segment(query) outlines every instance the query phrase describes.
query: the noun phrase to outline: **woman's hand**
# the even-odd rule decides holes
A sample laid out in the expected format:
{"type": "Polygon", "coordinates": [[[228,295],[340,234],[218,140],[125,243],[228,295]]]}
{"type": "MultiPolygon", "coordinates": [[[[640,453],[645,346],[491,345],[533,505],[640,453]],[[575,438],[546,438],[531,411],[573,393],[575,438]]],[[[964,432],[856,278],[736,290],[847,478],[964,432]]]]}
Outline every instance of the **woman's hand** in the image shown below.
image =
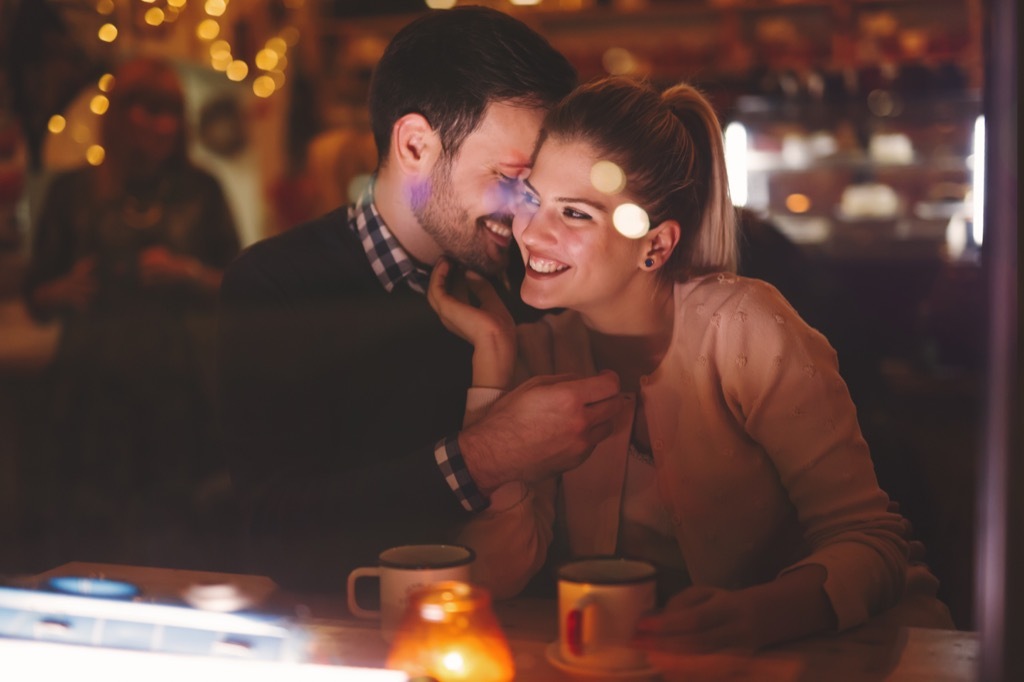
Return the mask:
{"type": "Polygon", "coordinates": [[[735,591],[705,586],[693,586],[674,596],[659,614],[645,617],[638,621],[636,643],[651,652],[653,664],[658,652],[709,651],[728,649],[749,652],[767,646],[836,628],[836,617],[824,588],[828,572],[822,565],[808,564],[787,571],[773,580],[735,591]]]}
{"type": "Polygon", "coordinates": [[[428,301],[448,330],[473,345],[473,385],[506,389],[511,382],[516,352],[516,337],[514,320],[495,290],[485,278],[474,272],[456,269],[447,258],[441,258],[433,269],[427,293],[428,301]]]}
{"type": "Polygon", "coordinates": [[[688,652],[708,652],[728,649],[751,652],[763,646],[754,600],[750,599],[745,590],[732,591],[706,586],[692,586],[672,597],[660,613],[643,617],[637,624],[635,643],[656,657],[659,651],[671,653],[688,652]]]}

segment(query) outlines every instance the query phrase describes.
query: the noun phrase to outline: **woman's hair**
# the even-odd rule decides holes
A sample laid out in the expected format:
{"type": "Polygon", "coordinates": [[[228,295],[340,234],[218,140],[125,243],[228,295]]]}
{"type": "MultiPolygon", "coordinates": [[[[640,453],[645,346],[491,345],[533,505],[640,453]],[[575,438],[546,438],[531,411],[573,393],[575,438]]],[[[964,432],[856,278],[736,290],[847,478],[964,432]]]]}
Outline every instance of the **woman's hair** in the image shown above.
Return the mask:
{"type": "Polygon", "coordinates": [[[131,179],[134,164],[131,138],[123,133],[129,125],[128,117],[131,107],[139,103],[175,115],[180,121],[177,140],[171,156],[164,164],[170,168],[181,166],[188,162],[184,100],[179,77],[174,68],[164,60],[148,57],[138,57],[122,63],[114,73],[114,84],[108,95],[109,101],[108,111],[101,121],[101,138],[105,151],[105,160],[100,166],[100,194],[111,195],[122,190],[125,182],[131,179]]]}
{"type": "Polygon", "coordinates": [[[448,10],[428,12],[401,29],[390,42],[374,70],[369,91],[369,112],[380,165],[386,162],[394,123],[408,113],[420,113],[440,135],[444,152],[449,159],[455,156],[465,138],[477,128],[491,102],[519,103],[524,106],[548,108],[570,92],[577,83],[575,68],[539,34],[520,20],[496,10],[478,6],[464,6],[448,10]]]}
{"type": "Polygon", "coordinates": [[[579,86],[547,115],[541,140],[553,138],[565,141],[582,141],[591,145],[601,157],[616,163],[626,175],[625,191],[647,212],[653,227],[668,219],[678,220],[681,230],[680,242],[660,272],[676,281],[712,271],[735,271],[737,264],[735,211],[729,195],[724,156],[722,130],[710,103],[698,90],[687,84],[674,85],[660,94],[649,84],[622,77],[608,77],[579,86]]]}

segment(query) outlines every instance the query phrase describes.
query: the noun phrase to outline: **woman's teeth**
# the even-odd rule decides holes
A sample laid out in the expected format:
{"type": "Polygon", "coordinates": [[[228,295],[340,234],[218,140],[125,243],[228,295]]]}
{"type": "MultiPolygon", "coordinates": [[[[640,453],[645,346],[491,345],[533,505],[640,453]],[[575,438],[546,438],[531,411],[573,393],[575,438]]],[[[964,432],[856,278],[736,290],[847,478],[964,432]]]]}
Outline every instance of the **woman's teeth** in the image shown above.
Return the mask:
{"type": "Polygon", "coordinates": [[[540,273],[550,273],[559,272],[568,269],[568,266],[559,263],[555,261],[543,259],[531,256],[528,261],[530,269],[540,273]]]}

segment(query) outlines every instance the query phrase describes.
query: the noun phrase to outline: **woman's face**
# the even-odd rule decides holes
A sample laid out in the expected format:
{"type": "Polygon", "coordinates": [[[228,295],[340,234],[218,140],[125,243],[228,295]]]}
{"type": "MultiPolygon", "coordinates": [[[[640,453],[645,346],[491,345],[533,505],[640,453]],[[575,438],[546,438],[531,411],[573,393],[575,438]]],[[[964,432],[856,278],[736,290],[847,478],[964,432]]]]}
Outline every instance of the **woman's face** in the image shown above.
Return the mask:
{"type": "Polygon", "coordinates": [[[607,193],[595,187],[592,177],[595,164],[602,160],[588,143],[563,141],[549,138],[538,151],[533,169],[524,184],[524,195],[513,222],[513,231],[521,250],[526,268],[521,293],[524,302],[538,308],[570,308],[585,313],[609,306],[613,309],[634,298],[640,286],[651,285],[651,273],[642,270],[648,240],[629,238],[620,233],[612,222],[617,207],[631,202],[627,192],[607,193]]]}

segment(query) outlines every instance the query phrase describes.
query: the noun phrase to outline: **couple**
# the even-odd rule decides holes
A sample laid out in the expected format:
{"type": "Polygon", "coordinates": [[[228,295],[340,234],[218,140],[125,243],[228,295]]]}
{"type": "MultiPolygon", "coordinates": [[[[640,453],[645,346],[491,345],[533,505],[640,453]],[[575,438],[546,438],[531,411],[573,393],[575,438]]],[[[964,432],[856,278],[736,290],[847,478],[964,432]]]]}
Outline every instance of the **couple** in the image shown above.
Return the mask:
{"type": "MultiPolygon", "coordinates": [[[[574,88],[575,74],[564,58],[521,22],[493,10],[467,7],[427,14],[397,33],[375,70],[369,106],[380,163],[371,189],[359,202],[249,248],[230,266],[222,288],[224,404],[233,480],[246,505],[257,567],[290,587],[338,589],[348,568],[370,562],[389,545],[459,538],[478,552],[478,580],[502,597],[515,593],[539,570],[556,535],[571,554],[626,554],[648,559],[680,583],[663,612],[641,623],[652,648],[758,647],[816,632],[850,627],[897,603],[915,576],[933,593],[934,580],[923,567],[908,568],[904,520],[888,510],[832,350],[769,285],[735,276],[735,234],[722,157],[721,130],[708,101],[684,84],[659,93],[642,84],[613,78],[574,88]],[[523,255],[522,301],[538,309],[567,309],[519,327],[500,285],[513,235],[523,255]]],[[[943,606],[925,593],[923,612],[949,622],[943,606]]]]}

